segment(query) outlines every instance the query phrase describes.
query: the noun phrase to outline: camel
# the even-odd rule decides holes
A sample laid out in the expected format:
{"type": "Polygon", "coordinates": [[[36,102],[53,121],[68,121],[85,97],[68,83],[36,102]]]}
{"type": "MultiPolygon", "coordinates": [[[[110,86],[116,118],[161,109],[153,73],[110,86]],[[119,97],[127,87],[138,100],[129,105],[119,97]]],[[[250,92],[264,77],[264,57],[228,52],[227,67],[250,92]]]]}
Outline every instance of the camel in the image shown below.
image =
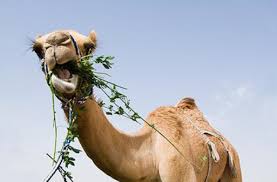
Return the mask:
{"type": "MultiPolygon", "coordinates": [[[[236,182],[241,182],[242,178],[240,166],[239,157],[236,151],[229,141],[210,125],[201,112],[192,98],[184,98],[174,106],[167,106],[160,107],[150,113],[146,119],[150,123],[171,141],[173,145],[168,142],[157,131],[145,124],[140,130],[132,134],[128,134],[115,128],[108,120],[94,96],[92,96],[80,104],[76,104],[77,111],[79,115],[77,122],[78,127],[79,141],[86,154],[93,162],[96,166],[108,175],[117,180],[123,182],[236,182]],[[81,107],[86,109],[81,111],[81,107]]],[[[70,61],[77,62],[80,57],[91,53],[96,49],[97,41],[95,32],[91,31],[88,36],[83,35],[73,30],[58,30],[38,37],[34,40],[33,49],[45,65],[44,71],[52,71],[56,69],[55,75],[52,79],[54,89],[60,92],[63,98],[72,98],[79,86],[78,80],[81,78],[66,68],[57,68],[57,65],[64,65],[70,61]]],[[[68,110],[64,107],[64,111],[67,115],[68,110]]]]}

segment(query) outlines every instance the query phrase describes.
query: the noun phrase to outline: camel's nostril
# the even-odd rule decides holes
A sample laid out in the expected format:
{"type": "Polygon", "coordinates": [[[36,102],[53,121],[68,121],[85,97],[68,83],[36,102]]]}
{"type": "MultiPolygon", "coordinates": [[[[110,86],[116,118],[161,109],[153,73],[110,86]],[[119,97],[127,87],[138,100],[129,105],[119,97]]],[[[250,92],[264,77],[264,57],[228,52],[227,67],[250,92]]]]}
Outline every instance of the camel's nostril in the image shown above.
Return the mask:
{"type": "Polygon", "coordinates": [[[45,55],[45,62],[47,65],[49,70],[51,70],[55,67],[56,63],[55,52],[54,47],[51,47],[47,49],[45,55]]]}

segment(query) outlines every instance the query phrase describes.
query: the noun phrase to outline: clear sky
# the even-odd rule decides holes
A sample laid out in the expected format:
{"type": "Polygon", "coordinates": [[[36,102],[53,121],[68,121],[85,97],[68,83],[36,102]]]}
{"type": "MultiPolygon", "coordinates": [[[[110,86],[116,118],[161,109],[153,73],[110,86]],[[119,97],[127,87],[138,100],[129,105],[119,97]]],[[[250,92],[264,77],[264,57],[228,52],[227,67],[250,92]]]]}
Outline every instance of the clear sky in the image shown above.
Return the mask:
{"type": "MultiPolygon", "coordinates": [[[[51,163],[44,153],[53,151],[53,135],[50,92],[45,82],[36,55],[29,50],[33,37],[58,29],[73,29],[85,34],[94,29],[98,34],[99,46],[96,53],[116,56],[116,64],[110,73],[113,81],[128,87],[127,95],[131,98],[133,107],[144,116],[157,107],[163,105],[173,105],[181,98],[187,96],[195,97],[197,103],[214,127],[218,129],[233,143],[240,155],[244,181],[249,182],[276,181],[277,127],[277,59],[277,1],[263,0],[213,0],[167,1],[163,0],[151,1],[144,0],[136,1],[67,1],[8,0],[1,1],[0,10],[0,55],[1,59],[0,64],[1,101],[0,108],[1,117],[0,140],[1,181],[24,181],[33,182],[42,181],[51,167],[51,163]]],[[[114,181],[96,168],[83,153],[77,156],[76,166],[72,170],[77,182],[92,181],[110,182],[114,181]]],[[[140,126],[130,121],[119,118],[112,118],[113,124],[125,131],[136,131],[140,126]]],[[[61,142],[66,126],[61,109],[57,105],[59,130],[61,142]]],[[[55,181],[62,181],[58,177],[55,181]]]]}

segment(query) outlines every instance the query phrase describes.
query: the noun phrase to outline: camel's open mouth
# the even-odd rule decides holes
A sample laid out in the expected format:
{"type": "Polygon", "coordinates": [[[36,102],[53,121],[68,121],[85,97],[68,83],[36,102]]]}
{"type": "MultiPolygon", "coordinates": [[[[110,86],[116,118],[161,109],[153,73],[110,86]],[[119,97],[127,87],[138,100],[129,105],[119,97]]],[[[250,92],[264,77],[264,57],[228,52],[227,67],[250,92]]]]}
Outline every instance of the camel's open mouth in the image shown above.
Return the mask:
{"type": "Polygon", "coordinates": [[[64,94],[71,94],[75,92],[77,88],[78,84],[79,77],[77,73],[78,67],[76,61],[69,61],[66,63],[61,65],[57,64],[56,65],[52,71],[53,74],[51,78],[52,83],[54,87],[59,93],[64,94]]]}

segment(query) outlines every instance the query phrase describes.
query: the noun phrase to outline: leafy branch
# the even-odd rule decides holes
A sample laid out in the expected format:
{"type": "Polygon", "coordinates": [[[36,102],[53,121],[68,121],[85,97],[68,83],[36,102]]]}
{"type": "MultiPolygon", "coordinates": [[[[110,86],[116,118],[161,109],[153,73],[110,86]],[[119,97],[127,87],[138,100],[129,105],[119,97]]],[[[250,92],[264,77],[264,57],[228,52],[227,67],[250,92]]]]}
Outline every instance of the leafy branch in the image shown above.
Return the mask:
{"type": "MultiPolygon", "coordinates": [[[[75,148],[70,144],[74,141],[76,137],[78,137],[76,120],[77,118],[77,112],[74,110],[73,101],[70,102],[68,117],[69,126],[67,130],[67,134],[62,146],[56,161],[55,157],[56,153],[57,137],[57,131],[56,118],[55,113],[56,115],[55,107],[55,103],[53,98],[52,101],[53,120],[55,131],[55,132],[54,153],[52,158],[48,153],[47,155],[53,162],[54,166],[44,181],[49,182],[58,170],[63,178],[64,182],[66,182],[69,180],[73,182],[73,178],[71,172],[68,171],[69,166],[74,166],[75,164],[75,158],[70,155],[71,152],[75,153],[79,153],[82,151],[80,150],[75,148]],[[61,165],[64,164],[64,167],[61,165]]],[[[52,95],[54,95],[55,91],[52,84],[50,84],[51,92],[52,90],[52,95]]]]}

